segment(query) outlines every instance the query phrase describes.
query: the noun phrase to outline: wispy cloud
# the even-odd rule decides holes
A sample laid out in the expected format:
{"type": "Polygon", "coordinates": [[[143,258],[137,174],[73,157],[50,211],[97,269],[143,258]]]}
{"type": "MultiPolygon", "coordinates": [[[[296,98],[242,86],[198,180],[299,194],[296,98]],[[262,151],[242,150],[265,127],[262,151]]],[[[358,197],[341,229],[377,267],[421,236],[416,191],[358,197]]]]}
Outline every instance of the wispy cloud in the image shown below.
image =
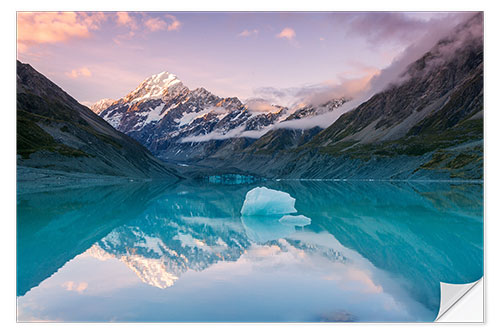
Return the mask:
{"type": "Polygon", "coordinates": [[[86,13],[64,12],[19,12],[17,15],[17,44],[20,52],[24,52],[30,47],[37,44],[64,42],[74,38],[88,38],[91,34],[91,30],[99,29],[101,23],[106,20],[106,16],[102,13],[86,13]]]}
{"type": "Polygon", "coordinates": [[[133,30],[139,29],[138,28],[138,24],[136,19],[131,15],[127,12],[117,12],[116,15],[116,23],[120,26],[124,26],[128,27],[133,30]]]}
{"type": "Polygon", "coordinates": [[[429,16],[423,16],[421,12],[417,15],[401,12],[379,12],[373,13],[369,12],[351,13],[340,13],[332,13],[333,21],[337,24],[341,24],[347,27],[347,31],[350,36],[356,35],[366,39],[372,46],[375,46],[390,43],[400,43],[406,45],[411,41],[421,38],[429,29],[433,29],[434,23],[442,25],[442,21],[448,21],[453,25],[457,25],[457,19],[460,20],[468,13],[439,13],[429,16]]]}
{"type": "Polygon", "coordinates": [[[165,15],[165,16],[170,23],[168,24],[167,29],[169,31],[174,31],[179,30],[181,26],[181,22],[174,16],[169,14],[165,15]]]}
{"type": "Polygon", "coordinates": [[[65,73],[67,77],[73,78],[84,77],[88,77],[92,76],[92,72],[86,67],[82,67],[80,68],[71,70],[71,71],[65,73]]]}
{"type": "Polygon", "coordinates": [[[285,27],[280,33],[275,36],[279,38],[284,38],[289,40],[293,40],[295,38],[296,34],[293,28],[285,27]]]}
{"type": "Polygon", "coordinates": [[[118,45],[121,45],[123,41],[130,40],[136,36],[136,35],[135,31],[131,30],[130,30],[126,33],[117,35],[117,36],[113,38],[114,43],[118,45]]]}
{"type": "Polygon", "coordinates": [[[158,18],[151,18],[145,21],[145,25],[149,30],[153,32],[161,30],[165,30],[167,27],[167,23],[164,21],[158,18]]]}
{"type": "Polygon", "coordinates": [[[253,35],[257,35],[259,31],[256,29],[252,29],[250,30],[246,29],[244,30],[237,35],[240,37],[249,37],[253,35]]]}
{"type": "Polygon", "coordinates": [[[159,17],[152,17],[144,13],[139,17],[135,16],[128,12],[117,12],[115,20],[117,25],[120,26],[128,27],[130,31],[118,35],[113,38],[113,40],[116,44],[121,45],[123,41],[126,41],[136,37],[142,33],[154,32],[167,30],[168,31],[175,31],[180,29],[181,23],[175,16],[168,14],[163,15],[159,17]]]}
{"type": "Polygon", "coordinates": [[[336,80],[327,81],[316,84],[285,88],[261,87],[254,90],[255,96],[275,104],[287,106],[292,108],[298,105],[310,105],[317,106],[336,98],[341,98],[343,97],[351,99],[355,98],[370,87],[370,80],[381,72],[375,68],[372,68],[363,72],[353,71],[341,73],[345,75],[338,75],[336,80]]]}
{"type": "Polygon", "coordinates": [[[146,28],[153,32],[158,31],[164,30],[171,31],[179,30],[181,25],[181,23],[175,16],[167,14],[165,17],[167,21],[163,20],[162,19],[157,17],[153,18],[150,18],[145,21],[144,24],[146,28]]]}
{"type": "Polygon", "coordinates": [[[257,113],[261,113],[276,112],[281,109],[277,106],[262,98],[250,98],[245,101],[245,104],[250,112],[257,113]]]}
{"type": "Polygon", "coordinates": [[[340,14],[334,14],[337,21],[346,21],[350,34],[359,34],[364,36],[370,43],[374,44],[385,41],[406,41],[417,36],[422,29],[427,25],[424,21],[414,17],[408,16],[404,13],[400,12],[381,12],[377,13],[362,13],[347,16],[340,14]]]}

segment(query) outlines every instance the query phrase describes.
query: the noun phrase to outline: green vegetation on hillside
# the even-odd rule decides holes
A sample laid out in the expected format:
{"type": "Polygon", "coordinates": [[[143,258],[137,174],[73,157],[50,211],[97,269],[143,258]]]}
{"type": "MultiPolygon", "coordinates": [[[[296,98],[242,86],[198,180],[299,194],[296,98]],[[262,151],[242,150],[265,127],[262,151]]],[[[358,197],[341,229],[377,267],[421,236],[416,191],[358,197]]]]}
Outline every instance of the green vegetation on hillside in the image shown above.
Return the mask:
{"type": "MultiPolygon", "coordinates": [[[[352,158],[357,158],[365,160],[369,159],[374,156],[386,156],[390,157],[399,155],[418,156],[440,149],[456,146],[466,142],[471,142],[483,139],[483,119],[478,119],[466,120],[445,131],[435,132],[431,134],[408,136],[398,140],[379,142],[368,144],[362,144],[352,141],[341,141],[329,146],[320,147],[319,152],[335,156],[346,155],[352,158]]],[[[308,144],[303,147],[307,148],[308,144]]]]}
{"type": "Polygon", "coordinates": [[[48,125],[55,123],[63,124],[60,131],[68,133],[73,129],[82,130],[117,148],[122,148],[121,144],[109,136],[99,133],[73,111],[61,103],[52,101],[48,99],[29,93],[17,93],[17,152],[23,158],[29,158],[29,154],[42,150],[61,153],[61,155],[73,157],[92,156],[78,149],[72,148],[64,144],[56,142],[51,135],[44,131],[37,123],[44,123],[48,125]]]}
{"type": "Polygon", "coordinates": [[[23,114],[24,112],[18,110],[17,117],[17,154],[21,155],[21,157],[25,159],[29,158],[30,154],[43,150],[47,151],[60,153],[61,155],[73,157],[89,157],[90,155],[78,149],[75,149],[63,144],[57,142],[46,132],[41,128],[32,120],[27,117],[23,114]]]}

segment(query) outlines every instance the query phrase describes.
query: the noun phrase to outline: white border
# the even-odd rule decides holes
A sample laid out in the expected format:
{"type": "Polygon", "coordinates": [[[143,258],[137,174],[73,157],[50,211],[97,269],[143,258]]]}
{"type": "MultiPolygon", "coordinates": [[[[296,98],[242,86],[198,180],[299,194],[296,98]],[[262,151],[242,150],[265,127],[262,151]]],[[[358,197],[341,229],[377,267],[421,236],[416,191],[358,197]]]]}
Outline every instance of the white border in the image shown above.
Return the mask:
{"type": "Polygon", "coordinates": [[[114,332],[133,331],[144,328],[152,332],[170,330],[175,332],[194,329],[209,332],[229,332],[253,330],[297,332],[307,330],[330,332],[337,329],[355,331],[366,329],[377,332],[396,331],[403,329],[410,332],[414,331],[443,329],[464,332],[481,329],[498,331],[500,321],[496,302],[500,281],[497,264],[498,243],[500,218],[498,212],[499,184],[497,175],[500,171],[498,152],[500,122],[498,120],[500,109],[498,102],[500,98],[497,82],[500,78],[498,37],[500,18],[496,1],[468,0],[443,1],[423,0],[407,2],[398,0],[356,1],[329,1],[314,0],[300,1],[292,0],[279,2],[266,0],[257,0],[242,2],[231,0],[188,1],[162,2],[128,0],[116,1],[88,0],[79,3],[60,0],[54,1],[23,0],[22,2],[5,1],[2,5],[1,18],[2,30],[2,93],[1,134],[2,150],[2,186],[1,207],[4,239],[1,243],[1,251],[3,255],[2,290],[1,324],[4,332],[30,330],[56,332],[102,330],[114,332]],[[403,324],[376,324],[180,324],[16,324],[15,303],[15,206],[15,68],[14,64],[15,52],[15,11],[23,10],[164,10],[175,11],[202,10],[219,11],[227,10],[236,11],[285,11],[371,11],[375,10],[428,11],[468,11],[485,10],[485,194],[485,260],[486,325],[471,324],[403,324]]]}

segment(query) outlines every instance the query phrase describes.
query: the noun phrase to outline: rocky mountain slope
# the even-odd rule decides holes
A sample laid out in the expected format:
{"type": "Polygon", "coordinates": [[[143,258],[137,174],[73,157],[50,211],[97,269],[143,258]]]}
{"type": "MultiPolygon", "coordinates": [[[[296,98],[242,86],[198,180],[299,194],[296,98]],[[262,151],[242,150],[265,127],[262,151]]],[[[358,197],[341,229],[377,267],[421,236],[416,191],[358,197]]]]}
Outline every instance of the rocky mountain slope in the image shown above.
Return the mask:
{"type": "Polygon", "coordinates": [[[93,174],[146,178],[157,177],[177,179],[176,172],[152,156],[150,152],[128,136],[119,132],[85,106],[80,104],[56,85],[29,65],[17,61],[17,165],[23,167],[44,168],[44,169],[93,174]]]}
{"type": "MultiPolygon", "coordinates": [[[[237,151],[247,147],[274,124],[287,120],[307,117],[320,113],[331,111],[346,102],[345,98],[335,99],[317,108],[308,105],[290,110],[281,106],[267,104],[256,107],[244,104],[237,98],[221,98],[200,87],[191,91],[174,74],[163,72],[146,79],[133,91],[123,98],[116,101],[98,114],[118,130],[136,139],[161,159],[172,161],[194,162],[222,152],[237,151]]],[[[96,110],[101,106],[97,104],[96,110]]]]}
{"type": "Polygon", "coordinates": [[[397,178],[401,179],[422,178],[450,178],[481,179],[483,174],[483,14],[478,14],[459,26],[447,37],[438,42],[431,50],[407,68],[398,81],[349,112],[345,113],[329,127],[321,131],[313,129],[305,131],[280,129],[271,131],[247,147],[224,155],[218,154],[204,160],[202,164],[220,168],[228,165],[250,172],[269,177],[290,178],[397,178]]]}

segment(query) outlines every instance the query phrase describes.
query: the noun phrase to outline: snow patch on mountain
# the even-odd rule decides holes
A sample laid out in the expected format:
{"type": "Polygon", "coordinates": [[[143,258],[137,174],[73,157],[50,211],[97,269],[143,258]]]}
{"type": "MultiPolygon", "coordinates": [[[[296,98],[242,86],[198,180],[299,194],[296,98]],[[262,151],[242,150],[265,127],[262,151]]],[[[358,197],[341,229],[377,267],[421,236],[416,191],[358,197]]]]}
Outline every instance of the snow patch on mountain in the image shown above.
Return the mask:
{"type": "Polygon", "coordinates": [[[205,142],[213,140],[223,140],[236,137],[241,137],[246,132],[243,124],[242,126],[232,129],[225,133],[218,131],[213,131],[209,133],[200,135],[189,136],[181,139],[180,142],[184,143],[188,143],[205,142]]]}
{"type": "Polygon", "coordinates": [[[115,128],[117,128],[118,127],[120,123],[122,118],[123,118],[123,114],[119,113],[112,113],[114,114],[104,116],[103,119],[107,121],[109,124],[115,128]]]}
{"type": "Polygon", "coordinates": [[[212,252],[212,250],[206,243],[201,240],[192,237],[192,235],[188,234],[179,233],[179,234],[173,237],[173,239],[179,240],[181,242],[181,246],[183,247],[198,248],[204,251],[212,252]]]}
{"type": "Polygon", "coordinates": [[[146,120],[146,123],[149,123],[153,121],[157,121],[161,119],[162,113],[163,110],[165,105],[163,104],[161,104],[155,108],[154,109],[150,108],[151,112],[148,113],[148,116],[146,120]]]}
{"type": "Polygon", "coordinates": [[[184,113],[182,117],[178,119],[174,120],[179,124],[180,127],[190,124],[195,120],[201,118],[210,113],[212,113],[216,114],[219,120],[223,118],[228,112],[228,110],[224,108],[220,107],[210,107],[206,108],[201,110],[202,111],[194,112],[184,113]]]}
{"type": "Polygon", "coordinates": [[[162,256],[164,252],[161,250],[166,248],[166,247],[161,240],[155,237],[151,237],[146,235],[143,235],[141,241],[138,242],[134,244],[135,246],[145,248],[159,255],[160,256],[162,256]]]}

